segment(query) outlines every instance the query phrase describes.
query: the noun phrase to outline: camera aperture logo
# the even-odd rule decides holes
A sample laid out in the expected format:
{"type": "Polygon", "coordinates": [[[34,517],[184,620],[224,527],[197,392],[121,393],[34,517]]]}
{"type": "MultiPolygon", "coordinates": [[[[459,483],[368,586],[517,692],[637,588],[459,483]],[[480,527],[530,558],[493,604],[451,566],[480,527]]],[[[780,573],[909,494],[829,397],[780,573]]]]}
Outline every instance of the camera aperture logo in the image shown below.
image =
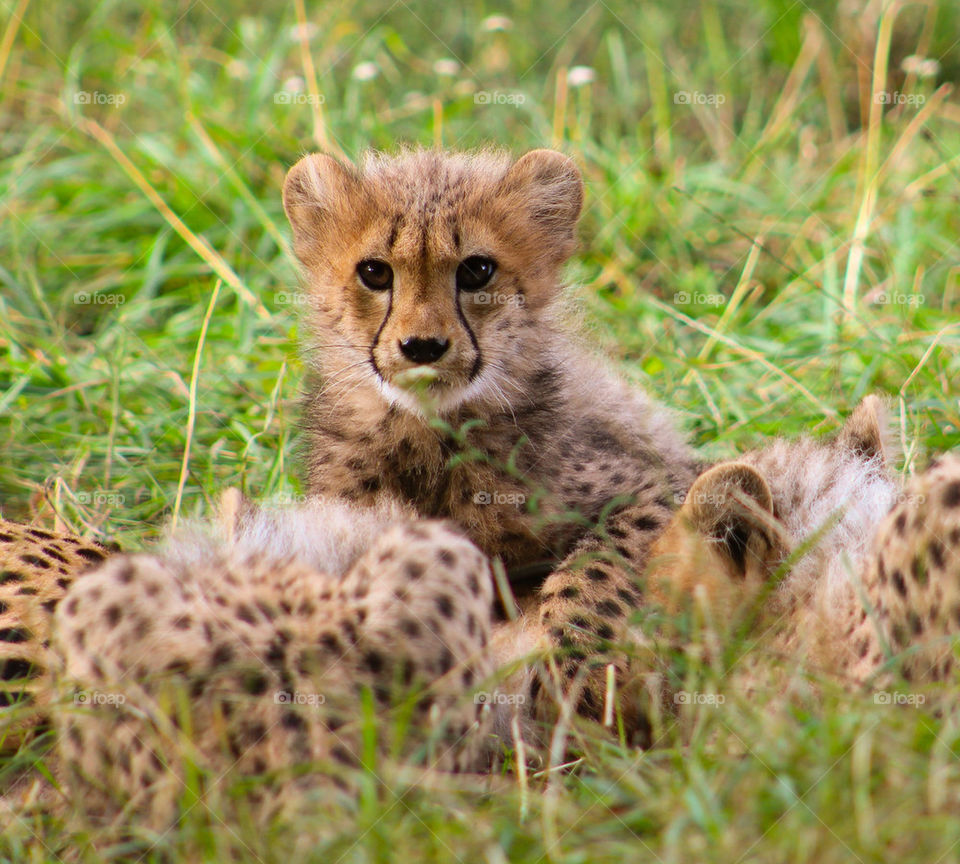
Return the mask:
{"type": "Polygon", "coordinates": [[[508,294],[493,292],[478,291],[469,295],[472,302],[478,305],[499,306],[508,306],[520,308],[525,307],[525,296],[518,294],[508,294]]]}
{"type": "Polygon", "coordinates": [[[908,94],[897,91],[880,91],[874,96],[876,104],[893,105],[898,105],[921,106],[926,102],[926,96],[923,94],[908,94]]]}
{"type": "Polygon", "coordinates": [[[694,304],[712,306],[722,306],[726,301],[726,297],[722,294],[696,292],[692,293],[685,291],[675,292],[673,300],[675,304],[684,305],[694,304]]]}
{"type": "Polygon", "coordinates": [[[305,306],[309,301],[309,295],[303,292],[278,292],[274,294],[274,305],[281,306],[289,305],[294,306],[305,306]]]}
{"type": "Polygon", "coordinates": [[[894,305],[914,307],[918,307],[924,305],[926,301],[925,295],[920,293],[884,292],[876,296],[874,300],[877,305],[894,305]]]}
{"type": "Polygon", "coordinates": [[[478,105],[507,105],[518,107],[524,104],[526,100],[525,94],[518,92],[484,91],[479,91],[474,96],[474,103],[478,105]]]}
{"type": "Polygon", "coordinates": [[[727,98],[725,94],[721,93],[702,93],[698,91],[690,91],[682,90],[675,92],[673,98],[674,104],[683,105],[700,105],[719,106],[725,103],[727,98]]]}
{"type": "Polygon", "coordinates": [[[110,507],[124,506],[127,497],[122,493],[108,490],[99,489],[92,492],[82,491],[76,493],[76,498],[79,504],[91,505],[101,507],[105,506],[110,507]]]}
{"type": "Polygon", "coordinates": [[[281,91],[274,93],[273,100],[275,104],[288,105],[321,105],[325,103],[325,96],[321,94],[313,94],[301,92],[281,91]]]}
{"type": "Polygon", "coordinates": [[[101,105],[109,105],[114,107],[118,107],[124,104],[126,100],[126,94],[122,93],[108,93],[97,91],[79,91],[74,94],[73,99],[74,104],[79,105],[86,105],[90,104],[101,105]]]}
{"type": "Polygon", "coordinates": [[[880,691],[874,694],[874,703],[878,705],[905,705],[914,707],[918,707],[924,704],[926,700],[925,694],[919,693],[908,693],[885,691],[880,691]]]}
{"type": "Polygon", "coordinates": [[[731,499],[729,492],[714,492],[698,491],[691,496],[687,494],[681,494],[677,496],[677,505],[681,506],[688,500],[692,499],[695,503],[700,505],[723,506],[729,503],[731,499]]]}
{"type": "Polygon", "coordinates": [[[121,294],[111,293],[102,293],[83,291],[75,292],[73,300],[76,305],[111,306],[120,306],[124,304],[126,300],[125,296],[121,294]]]}

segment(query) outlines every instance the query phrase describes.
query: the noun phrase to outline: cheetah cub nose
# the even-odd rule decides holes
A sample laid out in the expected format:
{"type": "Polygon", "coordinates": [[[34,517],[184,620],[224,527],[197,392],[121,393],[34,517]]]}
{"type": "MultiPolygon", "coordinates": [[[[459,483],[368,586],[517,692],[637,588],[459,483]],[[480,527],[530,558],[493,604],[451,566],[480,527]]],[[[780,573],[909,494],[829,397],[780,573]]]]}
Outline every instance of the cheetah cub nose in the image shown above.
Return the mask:
{"type": "Polygon", "coordinates": [[[411,361],[418,364],[427,364],[435,362],[441,358],[449,347],[449,340],[444,339],[411,337],[400,341],[400,349],[404,356],[411,361]]]}

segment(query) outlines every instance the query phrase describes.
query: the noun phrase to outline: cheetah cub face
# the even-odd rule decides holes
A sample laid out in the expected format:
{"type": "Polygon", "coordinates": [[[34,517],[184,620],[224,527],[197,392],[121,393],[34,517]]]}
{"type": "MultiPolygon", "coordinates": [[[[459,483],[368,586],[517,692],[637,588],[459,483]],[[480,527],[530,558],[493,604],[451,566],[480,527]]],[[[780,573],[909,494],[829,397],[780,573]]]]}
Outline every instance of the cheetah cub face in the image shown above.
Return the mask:
{"type": "Polygon", "coordinates": [[[584,196],[579,171],[570,159],[554,151],[536,150],[513,162],[499,154],[446,154],[435,151],[409,152],[398,157],[370,156],[357,168],[322,154],[307,155],[289,171],[282,198],[293,232],[295,251],[304,269],[309,291],[309,317],[316,340],[314,361],[327,379],[371,389],[379,398],[415,412],[420,407],[410,390],[412,382],[426,380],[426,392],[440,413],[491,394],[511,391],[508,369],[525,349],[524,324],[528,328],[557,293],[557,270],[573,250],[575,226],[584,196]]]}

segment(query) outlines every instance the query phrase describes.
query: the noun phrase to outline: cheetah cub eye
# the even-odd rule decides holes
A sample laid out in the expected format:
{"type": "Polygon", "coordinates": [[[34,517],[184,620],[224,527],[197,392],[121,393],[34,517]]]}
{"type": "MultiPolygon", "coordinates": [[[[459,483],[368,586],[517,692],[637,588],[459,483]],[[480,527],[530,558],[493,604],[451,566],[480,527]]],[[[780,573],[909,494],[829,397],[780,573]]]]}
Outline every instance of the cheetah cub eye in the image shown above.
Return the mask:
{"type": "Polygon", "coordinates": [[[470,292],[479,290],[490,282],[496,270],[496,262],[488,257],[480,256],[470,256],[460,263],[456,271],[456,285],[458,290],[470,292]]]}
{"type": "Polygon", "coordinates": [[[362,283],[371,290],[380,291],[392,288],[393,280],[393,269],[386,263],[380,260],[370,259],[359,262],[357,266],[357,274],[362,283]]]}

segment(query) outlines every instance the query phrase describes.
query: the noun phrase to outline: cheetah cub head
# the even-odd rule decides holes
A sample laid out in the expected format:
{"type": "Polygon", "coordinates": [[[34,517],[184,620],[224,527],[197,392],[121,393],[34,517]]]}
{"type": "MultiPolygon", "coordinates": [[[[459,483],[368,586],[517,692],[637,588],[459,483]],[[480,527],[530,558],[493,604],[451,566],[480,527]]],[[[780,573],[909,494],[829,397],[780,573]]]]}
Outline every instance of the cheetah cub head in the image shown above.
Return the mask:
{"type": "Polygon", "coordinates": [[[421,405],[409,388],[418,379],[439,412],[470,402],[509,398],[511,369],[536,348],[532,324],[558,294],[558,268],[573,251],[575,227],[583,200],[582,180],[574,162],[560,153],[535,149],[514,162],[501,154],[446,154],[439,151],[406,152],[398,156],[370,155],[357,168],[321,154],[307,155],[291,169],[284,184],[283,203],[293,231],[294,247],[308,284],[310,323],[314,332],[316,355],[311,359],[331,386],[370,387],[389,402],[414,411],[421,405]]]}

